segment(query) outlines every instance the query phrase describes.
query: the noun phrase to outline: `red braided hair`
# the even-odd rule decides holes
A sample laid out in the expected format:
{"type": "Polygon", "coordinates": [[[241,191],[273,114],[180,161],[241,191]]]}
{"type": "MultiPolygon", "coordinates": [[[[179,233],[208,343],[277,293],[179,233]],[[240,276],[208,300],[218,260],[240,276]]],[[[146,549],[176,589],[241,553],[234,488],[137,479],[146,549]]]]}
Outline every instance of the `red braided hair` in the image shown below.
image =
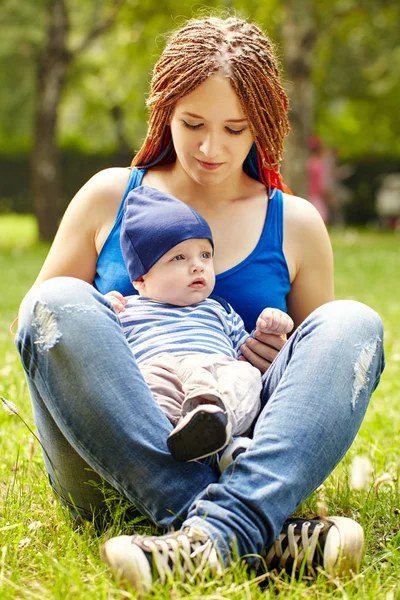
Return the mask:
{"type": "Polygon", "coordinates": [[[280,80],[278,64],[271,42],[258,26],[234,17],[224,19],[209,17],[188,22],[184,27],[172,35],[154,68],[149,97],[147,103],[150,112],[147,135],[142,146],[132,161],[132,166],[148,167],[174,162],[176,157],[168,124],[177,101],[194,90],[211,75],[220,72],[229,79],[247,119],[255,142],[257,159],[252,167],[259,179],[270,189],[274,187],[283,189],[279,169],[283,156],[283,140],[289,132],[288,112],[288,100],[280,80]]]}

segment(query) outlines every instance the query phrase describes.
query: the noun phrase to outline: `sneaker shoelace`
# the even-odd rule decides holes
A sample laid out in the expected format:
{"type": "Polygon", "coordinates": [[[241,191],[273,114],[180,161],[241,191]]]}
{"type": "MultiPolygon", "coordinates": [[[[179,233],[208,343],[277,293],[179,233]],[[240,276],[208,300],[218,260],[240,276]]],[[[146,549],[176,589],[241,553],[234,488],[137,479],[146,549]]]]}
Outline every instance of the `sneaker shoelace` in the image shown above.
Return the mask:
{"type": "Polygon", "coordinates": [[[269,568],[274,569],[278,568],[282,569],[291,570],[294,566],[299,567],[306,558],[306,566],[311,569],[317,561],[316,553],[319,543],[320,534],[326,530],[326,525],[322,522],[316,523],[315,525],[308,521],[301,524],[295,523],[290,523],[287,527],[286,531],[282,532],[271,546],[266,556],[266,563],[269,568]]]}
{"type": "Polygon", "coordinates": [[[223,572],[213,543],[204,533],[189,527],[188,529],[159,537],[136,536],[133,541],[145,552],[150,563],[162,583],[170,577],[178,577],[183,580],[194,581],[208,566],[211,571],[217,573],[223,572]]]}

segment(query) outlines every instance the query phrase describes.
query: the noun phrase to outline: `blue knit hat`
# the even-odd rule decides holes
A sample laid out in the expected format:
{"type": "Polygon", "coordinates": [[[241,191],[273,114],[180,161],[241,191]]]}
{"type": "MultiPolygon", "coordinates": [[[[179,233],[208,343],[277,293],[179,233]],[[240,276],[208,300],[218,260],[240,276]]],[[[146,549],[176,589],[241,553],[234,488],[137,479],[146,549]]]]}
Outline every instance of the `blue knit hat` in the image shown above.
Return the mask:
{"type": "Polygon", "coordinates": [[[153,265],[167,252],[176,245],[188,239],[208,239],[214,249],[211,231],[207,222],[196,210],[167,193],[145,186],[141,186],[131,191],[126,198],[125,206],[120,235],[120,242],[122,253],[131,281],[135,281],[148,272],[153,265]]]}

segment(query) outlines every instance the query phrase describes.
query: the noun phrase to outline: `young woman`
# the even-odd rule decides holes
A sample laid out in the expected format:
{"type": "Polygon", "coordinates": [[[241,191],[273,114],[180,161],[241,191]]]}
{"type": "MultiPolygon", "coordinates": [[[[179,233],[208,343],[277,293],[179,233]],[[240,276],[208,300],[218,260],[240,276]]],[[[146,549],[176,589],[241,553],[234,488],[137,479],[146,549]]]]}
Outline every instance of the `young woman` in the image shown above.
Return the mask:
{"type": "Polygon", "coordinates": [[[342,458],[355,437],[383,367],[382,325],[376,312],[354,301],[334,302],[332,255],[328,234],[317,211],[305,200],[283,193],[279,172],[284,139],[288,132],[287,105],[271,43],[257,26],[235,18],[209,18],[190,22],[172,37],[155,67],[149,99],[150,118],[147,136],[130,169],[114,168],[98,173],[78,192],[68,208],[37,282],[22,303],[17,341],[29,385],[37,427],[45,452],[45,463],[53,487],[77,518],[89,518],[105,506],[101,489],[88,483],[93,480],[117,490],[162,528],[180,530],[160,537],[121,536],[108,541],[103,548],[104,559],[139,590],[150,587],[155,572],[161,579],[180,562],[178,572],[183,576],[199,561],[220,572],[221,564],[229,564],[233,545],[241,555],[266,554],[267,565],[290,568],[306,554],[309,566],[319,564],[331,572],[359,567],[364,539],[361,527],[352,520],[334,517],[326,521],[287,520],[298,505],[318,487],[342,458]],[[206,461],[183,464],[174,460],[167,449],[167,439],[172,426],[145,385],[112,307],[102,294],[114,289],[124,294],[134,293],[121,256],[119,234],[125,199],[131,189],[143,184],[171,194],[198,210],[210,224],[215,242],[216,294],[226,299],[242,317],[249,331],[263,308],[269,306],[289,312],[297,328],[283,348],[282,338],[259,332],[242,347],[243,357],[263,372],[262,410],[255,422],[252,444],[220,476],[206,461]]]}

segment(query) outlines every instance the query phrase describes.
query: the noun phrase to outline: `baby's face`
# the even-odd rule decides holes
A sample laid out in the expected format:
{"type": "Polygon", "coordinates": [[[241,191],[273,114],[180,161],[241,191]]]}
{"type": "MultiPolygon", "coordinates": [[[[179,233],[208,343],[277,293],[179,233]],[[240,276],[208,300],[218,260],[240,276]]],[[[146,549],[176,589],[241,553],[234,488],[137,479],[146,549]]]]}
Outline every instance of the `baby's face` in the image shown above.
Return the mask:
{"type": "Polygon", "coordinates": [[[210,241],[206,239],[188,239],[175,246],[159,259],[143,278],[141,283],[136,282],[135,286],[141,295],[160,302],[181,306],[187,306],[198,303],[206,298],[211,294],[215,284],[215,275],[213,261],[213,250],[210,241]]]}

